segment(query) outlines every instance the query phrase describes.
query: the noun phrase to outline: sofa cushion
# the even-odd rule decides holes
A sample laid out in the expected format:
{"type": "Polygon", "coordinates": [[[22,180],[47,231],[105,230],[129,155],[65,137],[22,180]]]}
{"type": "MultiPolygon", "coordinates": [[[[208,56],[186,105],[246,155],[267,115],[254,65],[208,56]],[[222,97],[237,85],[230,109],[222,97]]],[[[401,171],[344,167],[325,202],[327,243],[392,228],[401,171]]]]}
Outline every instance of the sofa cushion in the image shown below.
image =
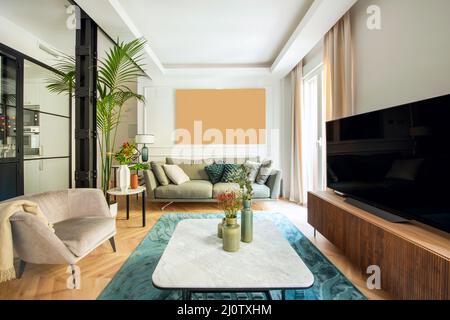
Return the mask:
{"type": "Polygon", "coordinates": [[[211,199],[213,186],[209,181],[201,180],[193,180],[185,183],[181,185],[176,185],[160,186],[155,189],[155,198],[160,199],[211,199]]]}
{"type": "Polygon", "coordinates": [[[185,172],[190,179],[191,180],[209,180],[209,177],[205,170],[207,164],[201,163],[203,164],[181,164],[179,165],[181,169],[185,172]]]}
{"type": "Polygon", "coordinates": [[[172,165],[188,164],[192,164],[193,162],[193,160],[191,159],[177,158],[167,157],[166,160],[167,164],[172,165]]]}
{"type": "Polygon", "coordinates": [[[160,162],[151,162],[151,167],[154,174],[159,183],[164,186],[169,184],[170,183],[168,178],[163,168],[163,165],[166,163],[160,162]]]}
{"type": "Polygon", "coordinates": [[[248,171],[248,180],[253,183],[255,182],[261,166],[261,163],[249,161],[248,160],[245,164],[245,166],[248,171]]]}
{"type": "Polygon", "coordinates": [[[214,185],[213,190],[213,197],[216,198],[221,194],[228,191],[239,191],[240,189],[239,185],[235,183],[225,183],[221,182],[214,185]]]}
{"type": "Polygon", "coordinates": [[[260,167],[258,174],[256,178],[256,183],[262,185],[263,185],[266,183],[270,176],[272,172],[272,160],[265,160],[267,161],[263,161],[260,167]]]}
{"type": "Polygon", "coordinates": [[[222,163],[215,163],[205,167],[205,170],[208,176],[211,183],[215,184],[221,181],[223,174],[225,165],[222,163]]]}
{"type": "Polygon", "coordinates": [[[238,176],[239,178],[239,173],[243,170],[241,166],[242,165],[234,164],[225,164],[223,174],[221,181],[222,182],[229,183],[237,180],[236,179],[238,176]]]}
{"type": "Polygon", "coordinates": [[[183,170],[177,165],[164,165],[163,167],[165,172],[168,177],[174,184],[179,185],[183,184],[189,181],[190,181],[190,179],[183,170]]]}
{"type": "Polygon", "coordinates": [[[63,221],[55,224],[54,227],[56,236],[62,241],[75,256],[82,257],[103,242],[115,235],[116,231],[114,218],[100,217],[87,217],[83,218],[76,218],[63,221]]]}
{"type": "Polygon", "coordinates": [[[263,185],[255,183],[253,185],[253,198],[256,199],[267,199],[271,197],[271,190],[267,185],[263,185]]]}

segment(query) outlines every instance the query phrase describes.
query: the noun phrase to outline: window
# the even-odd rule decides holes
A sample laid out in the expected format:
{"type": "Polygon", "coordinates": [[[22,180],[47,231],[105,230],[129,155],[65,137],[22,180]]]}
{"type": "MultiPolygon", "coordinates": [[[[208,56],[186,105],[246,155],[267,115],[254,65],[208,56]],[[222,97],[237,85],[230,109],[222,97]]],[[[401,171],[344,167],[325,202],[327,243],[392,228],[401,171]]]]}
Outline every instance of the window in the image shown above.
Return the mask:
{"type": "Polygon", "coordinates": [[[323,88],[323,67],[319,66],[303,78],[303,95],[302,111],[303,115],[302,130],[303,158],[303,175],[305,190],[304,198],[306,199],[308,191],[324,190],[326,187],[326,156],[324,139],[325,137],[325,116],[323,88]]]}

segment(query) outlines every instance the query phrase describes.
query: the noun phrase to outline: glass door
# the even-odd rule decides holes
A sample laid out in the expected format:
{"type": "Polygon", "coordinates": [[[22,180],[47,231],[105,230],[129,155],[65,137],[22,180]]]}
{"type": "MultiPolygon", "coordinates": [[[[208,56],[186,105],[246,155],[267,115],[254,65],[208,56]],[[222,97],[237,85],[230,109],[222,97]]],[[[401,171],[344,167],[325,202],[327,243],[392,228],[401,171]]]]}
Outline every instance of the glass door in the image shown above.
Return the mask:
{"type": "Polygon", "coordinates": [[[0,201],[20,195],[22,190],[21,175],[21,159],[20,151],[21,139],[20,132],[16,129],[20,126],[19,107],[18,87],[19,65],[17,60],[4,49],[0,48],[0,178],[0,201]]]}
{"type": "Polygon", "coordinates": [[[25,59],[24,64],[24,87],[23,124],[24,168],[24,193],[29,194],[68,189],[70,185],[70,132],[71,128],[70,107],[70,101],[67,95],[51,93],[47,88],[47,80],[53,77],[53,71],[25,59]]]}

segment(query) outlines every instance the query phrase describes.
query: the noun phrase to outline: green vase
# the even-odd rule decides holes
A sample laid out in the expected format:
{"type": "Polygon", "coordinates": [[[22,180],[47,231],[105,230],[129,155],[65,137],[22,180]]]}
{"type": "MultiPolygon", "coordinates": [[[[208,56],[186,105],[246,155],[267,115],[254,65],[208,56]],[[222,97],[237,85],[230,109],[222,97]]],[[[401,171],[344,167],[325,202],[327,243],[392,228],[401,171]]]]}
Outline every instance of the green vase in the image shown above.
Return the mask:
{"type": "Polygon", "coordinates": [[[243,208],[241,212],[241,241],[247,243],[251,243],[253,240],[253,212],[251,206],[251,202],[250,200],[247,200],[243,201],[243,208]]]}
{"type": "Polygon", "coordinates": [[[218,233],[218,238],[222,239],[223,237],[223,227],[225,223],[226,219],[224,217],[223,219],[218,225],[218,230],[217,235],[218,233]]]}
{"type": "Polygon", "coordinates": [[[239,250],[240,244],[241,233],[240,226],[237,222],[237,219],[226,219],[226,221],[223,227],[223,249],[228,252],[236,252],[239,250]]]}

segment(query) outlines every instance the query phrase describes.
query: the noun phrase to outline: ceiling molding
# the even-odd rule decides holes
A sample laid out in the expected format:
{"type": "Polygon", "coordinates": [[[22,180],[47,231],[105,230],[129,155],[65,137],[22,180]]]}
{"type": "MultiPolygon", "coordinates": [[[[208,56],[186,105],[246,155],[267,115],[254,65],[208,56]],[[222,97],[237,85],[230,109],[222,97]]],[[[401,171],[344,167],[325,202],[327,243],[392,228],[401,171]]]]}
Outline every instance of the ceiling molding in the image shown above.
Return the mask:
{"type": "MultiPolygon", "coordinates": [[[[131,32],[135,38],[143,38],[143,35],[138,29],[135,25],[132,20],[128,15],[126,11],[123,7],[118,0],[109,0],[109,2],[114,9],[131,32]]],[[[156,66],[163,75],[165,73],[165,69],[160,60],[155,53],[147,43],[145,49],[150,59],[151,59],[152,65],[156,66]]]]}
{"type": "MultiPolygon", "coordinates": [[[[170,64],[164,65],[148,44],[145,49],[147,54],[145,62],[146,73],[153,79],[157,80],[166,77],[187,77],[191,76],[208,77],[268,77],[279,79],[284,77],[297,65],[337,22],[358,0],[315,0],[274,61],[271,65],[250,64],[246,65],[226,64],[170,64]]],[[[126,41],[143,36],[143,33],[139,30],[126,10],[118,0],[77,0],[78,4],[113,38],[119,37],[126,41]]]]}
{"type": "Polygon", "coordinates": [[[238,67],[210,65],[211,66],[193,67],[187,67],[165,68],[165,76],[202,76],[225,77],[271,77],[272,73],[269,67],[246,67],[238,66],[238,67]]]}
{"type": "Polygon", "coordinates": [[[314,47],[337,22],[358,0],[315,0],[306,14],[274,62],[271,68],[271,72],[278,77],[285,77],[314,47]]]}

